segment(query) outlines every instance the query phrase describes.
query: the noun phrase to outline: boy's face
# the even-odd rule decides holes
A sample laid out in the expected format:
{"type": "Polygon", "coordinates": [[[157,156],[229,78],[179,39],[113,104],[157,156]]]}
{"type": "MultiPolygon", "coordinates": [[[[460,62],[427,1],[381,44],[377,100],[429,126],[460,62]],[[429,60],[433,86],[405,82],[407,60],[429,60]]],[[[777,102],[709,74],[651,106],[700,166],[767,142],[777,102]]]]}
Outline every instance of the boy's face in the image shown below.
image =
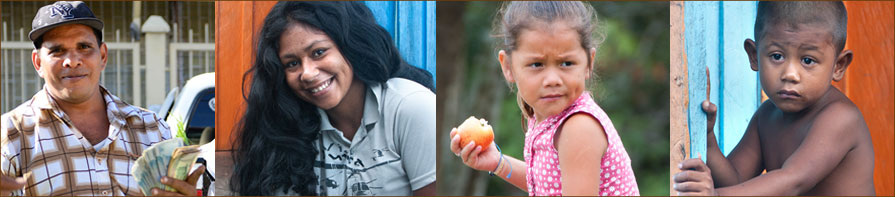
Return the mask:
{"type": "Polygon", "coordinates": [[[761,86],[770,99],[782,112],[797,112],[811,106],[822,97],[831,85],[831,80],[837,80],[841,79],[846,67],[851,60],[851,51],[847,50],[837,54],[833,41],[831,29],[822,25],[806,24],[793,25],[784,23],[768,23],[763,36],[757,43],[748,38],[744,44],[749,57],[752,69],[759,72],[761,86]]]}

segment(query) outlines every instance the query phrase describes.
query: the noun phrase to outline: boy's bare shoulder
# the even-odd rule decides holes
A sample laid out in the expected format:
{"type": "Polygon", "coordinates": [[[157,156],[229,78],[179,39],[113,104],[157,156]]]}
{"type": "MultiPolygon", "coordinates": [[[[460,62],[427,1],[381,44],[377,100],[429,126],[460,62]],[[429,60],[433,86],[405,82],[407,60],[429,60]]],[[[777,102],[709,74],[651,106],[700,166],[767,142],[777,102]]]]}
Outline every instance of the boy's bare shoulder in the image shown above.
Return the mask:
{"type": "Polygon", "coordinates": [[[836,89],[830,96],[832,97],[817,113],[813,121],[813,126],[823,128],[841,128],[848,131],[859,131],[868,132],[868,128],[860,110],[852,101],[836,89]]]}

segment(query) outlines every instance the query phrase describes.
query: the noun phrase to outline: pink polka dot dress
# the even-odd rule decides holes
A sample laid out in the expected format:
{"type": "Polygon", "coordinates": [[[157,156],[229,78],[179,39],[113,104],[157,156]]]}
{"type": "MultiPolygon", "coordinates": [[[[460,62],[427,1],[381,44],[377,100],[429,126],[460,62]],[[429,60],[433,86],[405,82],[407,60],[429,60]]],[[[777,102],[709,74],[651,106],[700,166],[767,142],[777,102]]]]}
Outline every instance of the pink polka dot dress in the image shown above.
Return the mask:
{"type": "MultiPolygon", "coordinates": [[[[553,143],[556,130],[567,118],[576,113],[583,113],[591,115],[601,123],[607,137],[608,144],[607,149],[601,160],[599,194],[603,196],[639,196],[638,188],[631,165],[630,159],[612,123],[607,115],[593,100],[588,92],[584,92],[573,104],[560,113],[547,118],[539,124],[534,125],[536,121],[533,117],[528,120],[528,130],[525,137],[524,152],[524,159],[528,167],[527,176],[527,184],[530,196],[555,196],[562,195],[561,171],[559,162],[558,153],[553,143]]],[[[595,168],[599,164],[594,164],[595,168]]]]}

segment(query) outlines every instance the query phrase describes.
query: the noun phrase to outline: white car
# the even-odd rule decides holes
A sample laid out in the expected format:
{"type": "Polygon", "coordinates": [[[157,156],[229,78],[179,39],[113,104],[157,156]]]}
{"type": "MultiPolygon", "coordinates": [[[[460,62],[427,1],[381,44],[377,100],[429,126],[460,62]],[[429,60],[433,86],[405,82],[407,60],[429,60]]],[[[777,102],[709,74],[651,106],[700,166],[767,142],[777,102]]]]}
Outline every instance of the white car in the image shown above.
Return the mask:
{"type": "Polygon", "coordinates": [[[161,107],[157,113],[166,121],[171,128],[171,137],[186,137],[191,145],[201,145],[209,142],[214,139],[215,115],[214,103],[215,97],[215,74],[213,73],[206,73],[195,76],[188,80],[181,90],[176,88],[170,91],[161,107]],[[179,134],[181,128],[185,133],[179,134]]]}
{"type": "MultiPolygon", "coordinates": [[[[156,112],[171,128],[171,137],[179,137],[187,139],[189,145],[200,145],[201,152],[199,157],[202,158],[196,163],[203,163],[206,167],[206,173],[197,184],[197,189],[203,189],[203,195],[214,195],[214,180],[215,164],[214,154],[215,150],[214,141],[215,134],[214,130],[215,126],[215,74],[212,72],[198,75],[193,77],[186,82],[182,89],[175,88],[170,91],[160,109],[156,112]]],[[[193,171],[199,166],[194,164],[193,171]]]]}

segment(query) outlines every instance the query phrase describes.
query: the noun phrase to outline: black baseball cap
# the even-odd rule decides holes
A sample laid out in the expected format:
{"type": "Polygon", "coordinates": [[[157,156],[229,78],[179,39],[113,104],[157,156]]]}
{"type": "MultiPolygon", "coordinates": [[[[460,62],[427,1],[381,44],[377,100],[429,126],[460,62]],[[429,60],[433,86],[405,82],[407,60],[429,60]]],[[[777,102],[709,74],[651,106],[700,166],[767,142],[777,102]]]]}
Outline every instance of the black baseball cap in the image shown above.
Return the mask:
{"type": "Polygon", "coordinates": [[[101,41],[102,37],[103,22],[96,18],[94,14],[83,1],[59,1],[52,4],[44,6],[39,9],[32,22],[32,29],[29,34],[29,37],[36,48],[40,48],[37,42],[42,35],[53,28],[67,24],[81,24],[86,25],[94,29],[98,40],[101,41]]]}

